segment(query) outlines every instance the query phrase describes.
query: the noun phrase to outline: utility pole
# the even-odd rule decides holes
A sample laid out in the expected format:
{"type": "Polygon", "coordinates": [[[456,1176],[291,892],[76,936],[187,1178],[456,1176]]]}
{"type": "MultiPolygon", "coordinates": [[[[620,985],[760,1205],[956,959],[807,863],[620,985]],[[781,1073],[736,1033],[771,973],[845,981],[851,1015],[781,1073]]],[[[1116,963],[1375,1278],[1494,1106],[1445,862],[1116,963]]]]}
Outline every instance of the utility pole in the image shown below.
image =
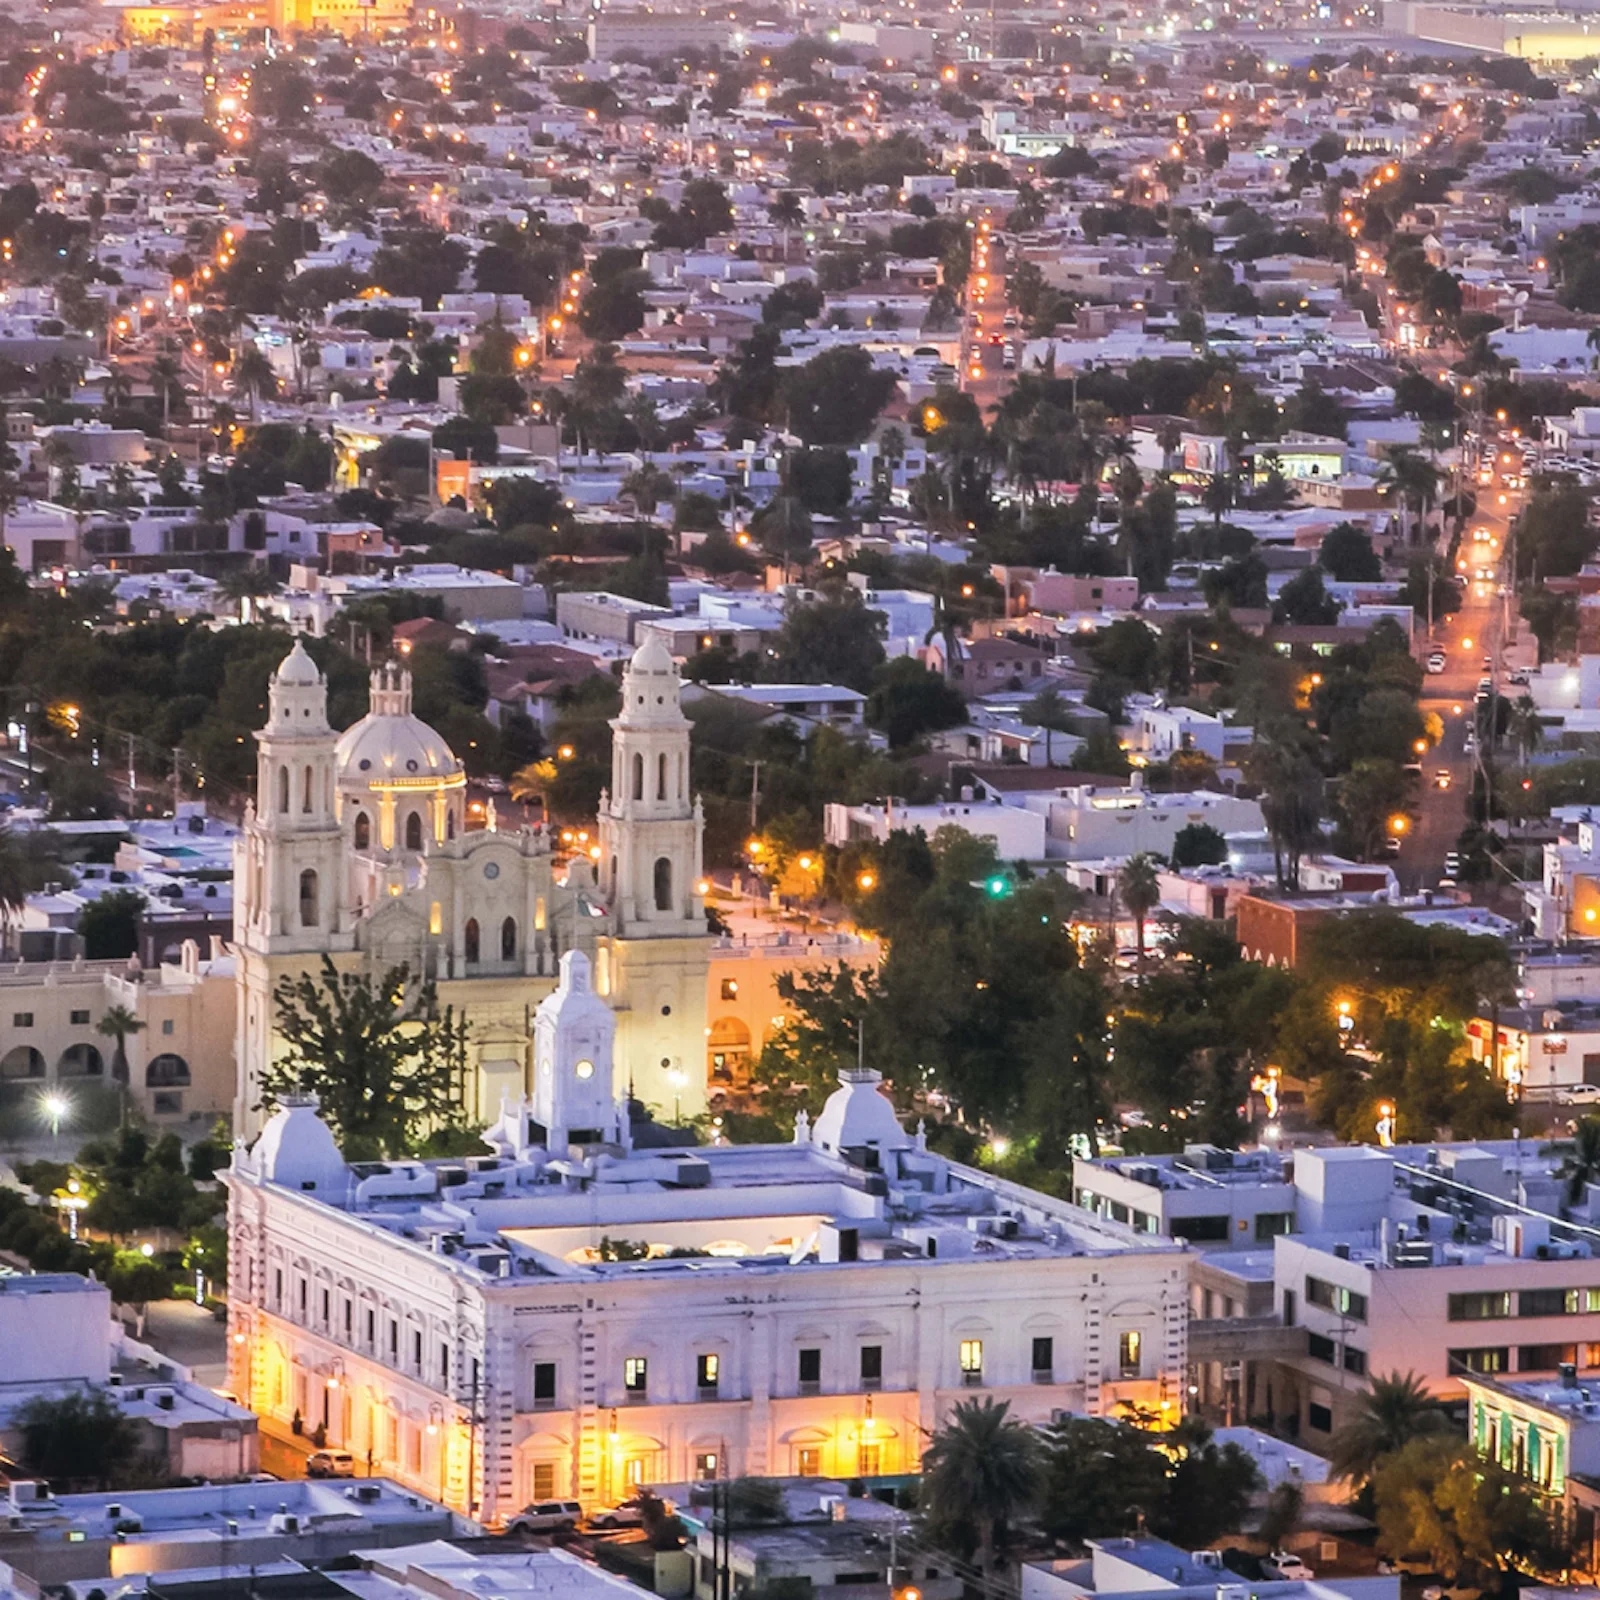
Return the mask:
{"type": "Polygon", "coordinates": [[[760,759],[751,762],[752,774],[752,782],[749,809],[749,831],[752,836],[756,833],[758,825],[758,809],[760,797],[759,778],[761,768],[764,763],[760,759]]]}
{"type": "Polygon", "coordinates": [[[182,796],[181,759],[181,747],[173,747],[172,751],[173,763],[172,781],[173,785],[173,815],[176,820],[182,796]]]}
{"type": "Polygon", "coordinates": [[[131,733],[127,735],[128,753],[127,777],[130,814],[133,808],[137,782],[136,761],[136,743],[135,736],[131,733]]]}

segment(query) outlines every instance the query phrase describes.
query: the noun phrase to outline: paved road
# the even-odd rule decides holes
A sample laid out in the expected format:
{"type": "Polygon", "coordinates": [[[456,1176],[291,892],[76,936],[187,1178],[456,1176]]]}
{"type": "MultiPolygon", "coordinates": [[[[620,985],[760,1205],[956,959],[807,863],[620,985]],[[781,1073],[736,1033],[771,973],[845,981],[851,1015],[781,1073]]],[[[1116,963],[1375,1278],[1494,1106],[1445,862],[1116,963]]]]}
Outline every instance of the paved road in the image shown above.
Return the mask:
{"type": "Polygon", "coordinates": [[[153,1303],[147,1311],[144,1341],[174,1361],[190,1368],[197,1382],[212,1388],[225,1387],[227,1379],[227,1328],[225,1323],[189,1301],[174,1300],[153,1303]]]}
{"type": "Polygon", "coordinates": [[[1480,511],[1469,523],[1458,554],[1458,563],[1465,562],[1463,609],[1437,623],[1430,637],[1419,627],[1417,653],[1424,660],[1433,649],[1444,650],[1446,672],[1425,678],[1422,708],[1438,715],[1445,729],[1441,745],[1423,757],[1424,786],[1420,794],[1415,828],[1404,844],[1397,868],[1407,889],[1431,888],[1441,877],[1446,852],[1453,850],[1466,821],[1475,761],[1465,752],[1465,738],[1473,717],[1473,697],[1482,678],[1490,675],[1503,691],[1507,686],[1505,662],[1507,603],[1497,592],[1507,576],[1505,559],[1509,522],[1521,505],[1522,491],[1505,485],[1503,472],[1522,473],[1522,463],[1510,442],[1491,433],[1489,441],[1497,444],[1494,481],[1476,486],[1480,511]],[[1438,788],[1434,777],[1441,769],[1449,772],[1449,788],[1438,788]],[[1479,529],[1488,536],[1478,541],[1472,535],[1479,529]]]}

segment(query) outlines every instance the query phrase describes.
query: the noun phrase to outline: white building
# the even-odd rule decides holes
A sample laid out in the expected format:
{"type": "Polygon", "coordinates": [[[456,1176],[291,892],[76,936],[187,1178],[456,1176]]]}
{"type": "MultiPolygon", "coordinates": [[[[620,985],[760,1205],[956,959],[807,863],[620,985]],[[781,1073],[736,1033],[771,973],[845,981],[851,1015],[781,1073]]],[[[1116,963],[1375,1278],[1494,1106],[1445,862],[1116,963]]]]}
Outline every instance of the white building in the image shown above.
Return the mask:
{"type": "Polygon", "coordinates": [[[1181,1246],[1100,1222],[1068,1204],[946,1161],[900,1127],[872,1069],[849,1070],[813,1126],[801,1115],[792,1144],[634,1151],[612,1077],[613,1010],[592,990],[589,958],[572,950],[535,1023],[537,1070],[530,1100],[509,1100],[476,1160],[346,1165],[312,1101],[284,1103],[230,1172],[231,1386],[265,1417],[326,1420],[329,1440],[496,1526],[529,1501],[569,1495],[592,1505],[642,1485],[743,1474],[875,1476],[916,1470],[926,1437],[957,1399],[982,1389],[1037,1422],[1062,1409],[1109,1416],[1123,1400],[1176,1412],[1185,1368],[1188,1258],[1181,1246]]]}
{"type": "Polygon", "coordinates": [[[994,799],[965,799],[934,804],[910,805],[900,803],[849,805],[832,802],[824,806],[824,834],[827,844],[837,847],[864,840],[884,843],[892,832],[920,830],[931,840],[941,828],[952,827],[992,842],[1000,859],[1038,861],[1046,856],[1046,819],[1038,813],[994,799]]]}

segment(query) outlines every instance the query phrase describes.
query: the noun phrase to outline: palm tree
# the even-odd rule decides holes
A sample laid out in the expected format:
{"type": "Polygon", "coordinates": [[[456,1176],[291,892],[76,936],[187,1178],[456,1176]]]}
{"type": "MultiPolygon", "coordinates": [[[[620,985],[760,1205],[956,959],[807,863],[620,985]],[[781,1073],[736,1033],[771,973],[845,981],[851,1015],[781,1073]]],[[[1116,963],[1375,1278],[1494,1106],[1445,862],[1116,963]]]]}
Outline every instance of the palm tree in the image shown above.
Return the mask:
{"type": "Polygon", "coordinates": [[[1567,1178],[1566,1203],[1569,1208],[1578,1205],[1582,1200],[1588,1185],[1600,1178],[1600,1117],[1589,1116],[1579,1120],[1574,1129],[1574,1149],[1563,1165],[1563,1175],[1567,1178]]]}
{"type": "Polygon", "coordinates": [[[1218,471],[1210,476],[1203,492],[1203,502],[1205,507],[1213,516],[1215,526],[1219,527],[1224,513],[1233,507],[1235,495],[1234,484],[1230,474],[1218,471]]]}
{"type": "Polygon", "coordinates": [[[546,758],[520,768],[512,774],[509,780],[509,792],[512,798],[520,803],[544,805],[547,793],[557,774],[555,764],[546,758]]]}
{"type": "Polygon", "coordinates": [[[1041,1446],[1031,1428],[1009,1415],[1009,1403],[984,1397],[957,1403],[948,1421],[936,1431],[923,1458],[922,1502],[935,1524],[970,1526],[976,1537],[975,1563],[986,1575],[1007,1526],[1036,1500],[1042,1486],[1041,1446]]]}
{"type": "Polygon", "coordinates": [[[130,1070],[125,1048],[127,1039],[143,1030],[146,1024],[127,1008],[120,1005],[113,1005],[107,1009],[95,1029],[100,1036],[115,1040],[115,1046],[111,1066],[111,1079],[119,1086],[122,1120],[126,1119],[127,1086],[130,1079],[130,1070]]]}
{"type": "Polygon", "coordinates": [[[182,370],[177,360],[171,354],[164,354],[155,358],[151,363],[149,374],[152,385],[161,400],[163,436],[168,428],[175,395],[178,405],[182,405],[184,397],[182,370]]]}
{"type": "Polygon", "coordinates": [[[269,359],[257,344],[249,343],[241,349],[234,363],[233,382],[236,391],[249,396],[251,420],[256,420],[258,400],[276,395],[278,388],[277,374],[269,359]]]}
{"type": "Polygon", "coordinates": [[[1145,919],[1160,901],[1159,858],[1147,852],[1141,852],[1131,857],[1123,866],[1119,875],[1119,886],[1122,898],[1135,921],[1137,958],[1142,969],[1145,951],[1145,919]]]}
{"type": "Polygon", "coordinates": [[[1072,708],[1063,698],[1055,684],[1047,684],[1021,708],[1023,718],[1046,731],[1046,767],[1054,767],[1052,735],[1055,731],[1070,732],[1072,708]]]}
{"type": "Polygon", "coordinates": [[[255,602],[278,592],[281,585],[264,566],[252,564],[231,569],[219,578],[218,589],[223,596],[238,605],[241,622],[248,624],[257,618],[255,602]]]}
{"type": "Polygon", "coordinates": [[[103,411],[114,412],[127,406],[131,400],[133,388],[131,379],[121,367],[113,367],[102,384],[103,411]]]}
{"type": "Polygon", "coordinates": [[[1162,472],[1169,474],[1174,470],[1174,459],[1182,444],[1183,430],[1177,422],[1170,419],[1160,425],[1156,435],[1156,441],[1162,452],[1162,472]]]}
{"type": "Polygon", "coordinates": [[[1368,1482],[1381,1461],[1415,1439],[1442,1430],[1448,1423],[1441,1406],[1429,1393],[1424,1379],[1411,1371],[1403,1375],[1396,1371],[1385,1377],[1375,1377],[1352,1418],[1339,1429],[1332,1440],[1328,1459],[1335,1475],[1359,1486],[1368,1482]]]}

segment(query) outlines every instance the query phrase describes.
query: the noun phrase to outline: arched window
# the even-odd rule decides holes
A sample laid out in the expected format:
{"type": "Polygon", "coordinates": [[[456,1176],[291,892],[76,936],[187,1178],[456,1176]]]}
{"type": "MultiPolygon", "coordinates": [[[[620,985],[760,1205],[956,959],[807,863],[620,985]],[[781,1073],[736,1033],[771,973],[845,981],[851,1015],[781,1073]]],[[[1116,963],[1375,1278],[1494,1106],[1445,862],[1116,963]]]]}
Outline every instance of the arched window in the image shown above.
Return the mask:
{"type": "Polygon", "coordinates": [[[685,797],[685,784],[684,780],[685,766],[685,757],[680,753],[677,759],[677,789],[676,798],[681,802],[685,797]]]}
{"type": "Polygon", "coordinates": [[[480,929],[476,919],[468,919],[464,929],[464,958],[469,963],[477,963],[480,958],[480,929]]]}
{"type": "Polygon", "coordinates": [[[405,849],[419,851],[423,848],[423,825],[421,812],[413,811],[408,814],[405,829],[405,849]]]}
{"type": "Polygon", "coordinates": [[[152,1088],[180,1088],[190,1086],[191,1076],[189,1067],[185,1059],[174,1053],[167,1052],[157,1055],[147,1065],[145,1076],[146,1086],[152,1088]]]}
{"type": "Polygon", "coordinates": [[[644,766],[642,754],[636,753],[633,759],[633,799],[642,800],[644,795],[644,766]]]}
{"type": "Polygon", "coordinates": [[[362,811],[357,813],[354,826],[354,845],[357,850],[365,850],[370,847],[371,835],[371,822],[367,813],[362,811]]]}
{"type": "Polygon", "coordinates": [[[656,860],[654,868],[654,893],[656,910],[664,912],[670,911],[673,907],[673,870],[670,858],[663,856],[656,860]]]}
{"type": "Polygon", "coordinates": [[[279,768],[278,777],[278,809],[280,813],[287,813],[289,809],[289,793],[290,785],[289,774],[287,765],[279,768]]]}
{"type": "Polygon", "coordinates": [[[668,756],[663,752],[658,758],[658,770],[657,797],[658,801],[666,801],[668,797],[668,756]]]}
{"type": "Polygon", "coordinates": [[[500,942],[500,954],[503,961],[514,961],[517,956],[517,919],[507,916],[502,923],[500,942]]]}
{"type": "Polygon", "coordinates": [[[318,874],[314,869],[306,869],[300,874],[299,885],[299,912],[301,925],[308,928],[317,927],[319,920],[319,897],[318,874]]]}
{"type": "Polygon", "coordinates": [[[313,800],[314,776],[312,767],[308,765],[304,769],[303,777],[302,812],[308,814],[312,812],[314,808],[313,800]]]}

